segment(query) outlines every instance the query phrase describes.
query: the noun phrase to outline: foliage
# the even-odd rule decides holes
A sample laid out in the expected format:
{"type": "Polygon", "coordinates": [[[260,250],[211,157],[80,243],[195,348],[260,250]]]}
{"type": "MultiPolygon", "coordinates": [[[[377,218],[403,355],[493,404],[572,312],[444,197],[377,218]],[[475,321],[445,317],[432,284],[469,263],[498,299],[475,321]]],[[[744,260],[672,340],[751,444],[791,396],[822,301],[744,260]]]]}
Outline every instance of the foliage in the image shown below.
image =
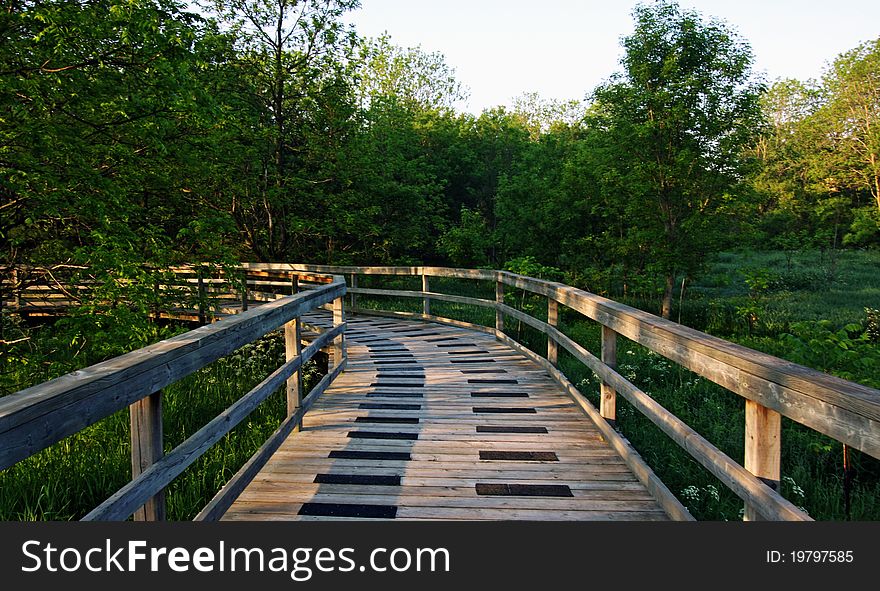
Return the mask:
{"type": "Polygon", "coordinates": [[[708,253],[717,247],[719,234],[725,229],[725,210],[736,205],[736,187],[742,164],[741,153],[759,123],[758,97],[761,88],[751,77],[752,56],[748,45],[720,22],[704,22],[697,13],[681,10],[675,3],[661,2],[635,8],[636,32],[624,40],[623,72],[593,93],[598,108],[591,124],[602,129],[606,155],[598,160],[600,174],[614,176],[610,197],[621,201],[618,210],[622,215],[634,249],[641,243],[652,244],[652,260],[666,281],[663,302],[663,316],[669,317],[673,285],[677,273],[694,274],[708,253]]]}

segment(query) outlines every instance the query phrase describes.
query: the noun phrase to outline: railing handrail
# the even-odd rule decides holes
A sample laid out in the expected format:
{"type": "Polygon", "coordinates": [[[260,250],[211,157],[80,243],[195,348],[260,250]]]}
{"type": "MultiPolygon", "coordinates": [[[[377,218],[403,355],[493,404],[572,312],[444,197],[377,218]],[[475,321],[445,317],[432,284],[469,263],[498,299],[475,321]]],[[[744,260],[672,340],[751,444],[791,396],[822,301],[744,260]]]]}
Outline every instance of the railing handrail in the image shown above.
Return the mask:
{"type": "Polygon", "coordinates": [[[287,380],[296,379],[298,389],[300,377],[292,377],[321,348],[332,346],[336,365],[303,401],[300,393],[288,394],[288,418],[282,431],[272,436],[282,438],[300,421],[305,410],[344,368],[346,355],[342,337],[345,327],[341,303],[346,293],[344,277],[327,276],[329,283],[309,290],[284,296],[216,323],[208,324],[185,333],[0,398],[0,471],[127,407],[132,407],[133,464],[142,447],[158,445],[158,450],[126,486],[87,516],[91,519],[125,519],[152,497],[164,490],[165,486],[287,380]],[[293,325],[295,343],[286,335],[287,361],[268,378],[163,458],[161,448],[161,406],[149,411],[153,425],[141,433],[135,431],[135,409],[162,389],[243,346],[282,326],[287,330],[293,325]],[[311,347],[299,351],[299,317],[330,302],[334,304],[334,325],[318,337],[311,347]]]}
{"type": "MultiPolygon", "coordinates": [[[[784,416],[880,459],[880,391],[738,345],[594,294],[564,284],[496,270],[419,266],[344,266],[277,263],[243,263],[236,267],[248,275],[334,275],[333,283],[299,295],[298,303],[313,301],[315,307],[350,292],[353,304],[357,295],[422,298],[423,313],[387,312],[393,315],[435,320],[477,328],[495,335],[541,363],[561,382],[565,379],[556,368],[556,348],[560,345],[602,378],[602,408],[595,415],[614,423],[614,397],[619,392],[730,488],[761,514],[772,519],[801,519],[807,516],[769,487],[762,486],[759,477],[767,481],[779,480],[779,416],[784,416]],[[736,463],[615,371],[616,338],[619,334],[746,398],[746,468],[736,463]],[[600,359],[556,328],[556,308],[559,303],[603,325],[603,351],[600,359]],[[430,300],[453,302],[495,309],[495,328],[439,317],[430,313],[430,300]],[[444,277],[495,282],[495,301],[430,291],[428,277],[444,277]],[[518,319],[548,336],[548,352],[546,360],[515,342],[503,332],[504,315],[518,319]],[[503,303],[504,285],[547,297],[548,301],[548,323],[503,303]],[[422,276],[422,290],[367,289],[355,287],[357,275],[422,276]],[[339,275],[350,275],[352,287],[346,288],[339,275]],[[332,291],[333,298],[323,299],[318,295],[332,291]]],[[[0,469],[8,464],[8,459],[35,448],[34,442],[9,435],[22,425],[39,426],[42,415],[31,408],[15,408],[24,393],[41,403],[32,408],[67,407],[64,397],[52,390],[63,385],[63,377],[0,400],[0,469]],[[8,425],[14,416],[21,424],[8,425]]],[[[285,305],[278,300],[224,322],[224,328],[241,325],[244,330],[251,319],[292,304],[287,297],[285,305]]],[[[103,417],[149,394],[142,383],[136,396],[129,395],[100,408],[103,417]]],[[[76,432],[84,419],[75,412],[63,432],[76,432]]],[[[107,391],[100,372],[82,382],[102,385],[100,392],[107,391]]],[[[576,401],[593,417],[590,403],[583,397],[576,401]]],[[[126,356],[106,363],[106,369],[124,372],[125,368],[111,365],[126,356]]],[[[37,443],[60,440],[58,433],[43,437],[37,443]]],[[[208,339],[216,325],[200,328],[208,339]]],[[[125,375],[127,383],[138,383],[139,375],[125,375]]],[[[164,381],[175,375],[168,370],[164,381]]],[[[153,371],[144,364],[144,374],[153,371]]],[[[82,404],[86,397],[71,402],[82,404]]]]}
{"type": "MultiPolygon", "coordinates": [[[[561,283],[528,277],[505,271],[421,266],[339,266],[290,264],[281,266],[295,272],[330,272],[352,276],[367,275],[422,276],[423,291],[350,288],[350,294],[423,298],[424,313],[393,312],[394,315],[443,320],[429,313],[429,300],[457,302],[496,309],[496,328],[478,327],[516,345],[503,331],[503,316],[511,316],[548,335],[548,359],[552,350],[553,361],[536,356],[549,370],[555,371],[555,346],[562,346],[603,380],[602,404],[610,393],[609,410],[603,408],[600,415],[614,423],[614,395],[619,392],[745,501],[748,506],[770,519],[806,519],[806,515],[761,481],[778,480],[779,462],[779,416],[784,416],[880,459],[880,391],[744,347],[597,295],[561,283]],[[724,387],[747,400],[747,471],[615,371],[614,366],[594,356],[555,327],[555,307],[559,303],[602,325],[613,336],[619,334],[724,387]],[[428,277],[445,277],[496,282],[496,301],[428,291],[428,277]],[[502,303],[505,285],[547,297],[554,310],[553,325],[502,303]],[[752,419],[748,409],[767,420],[767,425],[752,419]]],[[[523,347],[523,353],[537,356],[523,347]]],[[[471,324],[455,320],[456,325],[471,324]]]]}
{"type": "MultiPolygon", "coordinates": [[[[547,297],[574,310],[659,354],[664,356],[746,398],[755,400],[794,420],[880,459],[880,390],[846,380],[742,346],[586,291],[556,282],[533,278],[505,271],[461,269],[442,267],[405,267],[302,265],[271,264],[299,271],[370,275],[421,275],[495,281],[547,297]],[[822,412],[815,413],[815,401],[822,403],[822,412]],[[714,372],[704,365],[708,361],[717,366],[714,372]],[[734,371],[734,375],[727,375],[717,367],[734,371]],[[853,425],[861,427],[853,432],[853,425]]],[[[404,297],[430,297],[440,300],[444,294],[413,291],[404,297]]],[[[348,290],[354,293],[371,293],[357,288],[348,290]]],[[[478,305],[495,304],[489,300],[482,300],[478,305]]]]}

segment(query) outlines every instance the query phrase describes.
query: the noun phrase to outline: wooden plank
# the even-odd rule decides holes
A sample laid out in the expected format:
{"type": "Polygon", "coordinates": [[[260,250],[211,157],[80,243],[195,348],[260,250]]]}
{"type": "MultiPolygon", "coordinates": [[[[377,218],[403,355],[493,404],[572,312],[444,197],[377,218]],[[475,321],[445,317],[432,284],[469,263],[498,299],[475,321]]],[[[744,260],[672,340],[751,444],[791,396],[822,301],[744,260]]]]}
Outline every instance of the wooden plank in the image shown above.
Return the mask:
{"type": "MultiPolygon", "coordinates": [[[[300,318],[295,318],[284,325],[284,333],[286,361],[290,361],[300,356],[302,351],[301,322],[300,318]]],[[[287,381],[286,385],[287,417],[292,415],[302,406],[302,369],[300,366],[291,376],[287,381]]],[[[294,428],[296,429],[300,428],[301,424],[294,428]]]]}
{"type": "MultiPolygon", "coordinates": [[[[135,479],[163,456],[162,395],[160,391],[132,404],[130,408],[130,427],[132,479],[135,479]]],[[[134,521],[164,521],[166,516],[165,496],[164,489],[158,491],[151,497],[138,509],[133,514],[134,521]]]]}
{"type": "Polygon", "coordinates": [[[331,301],[344,291],[344,284],[333,284],[326,287],[271,302],[229,319],[202,327],[184,334],[69,374],[5,397],[0,398],[0,469],[7,467],[78,431],[197,370],[322,303],[331,301]]]}
{"type": "MultiPolygon", "coordinates": [[[[151,465],[138,476],[85,516],[83,520],[124,520],[149,498],[165,487],[206,451],[249,415],[255,408],[285,383],[292,373],[315,354],[328,342],[345,328],[341,326],[326,333],[303,351],[301,356],[286,363],[255,387],[169,453],[151,465]]],[[[294,416],[301,417],[303,412],[299,411],[294,416]]]]}
{"type": "Polygon", "coordinates": [[[502,514],[482,514],[482,518],[508,519],[527,518],[546,512],[581,519],[616,513],[635,519],[637,513],[652,519],[667,518],[643,485],[638,482],[620,456],[600,439],[596,427],[582,419],[577,407],[541,369],[492,338],[446,326],[442,333],[462,336],[464,342],[484,350],[508,372],[501,377],[515,379],[516,384],[472,384],[468,380],[487,377],[463,373],[451,361],[449,350],[424,341],[424,328],[409,335],[407,326],[396,329],[392,323],[374,321],[377,327],[358,318],[357,333],[387,338],[389,342],[404,342],[417,364],[419,377],[382,378],[375,360],[365,360],[375,349],[352,344],[349,368],[334,384],[326,396],[305,417],[303,431],[290,436],[269,461],[223,519],[299,519],[297,503],[316,502],[362,504],[366,502],[432,510],[453,509],[457,512],[431,518],[458,519],[468,510],[497,509],[502,514]],[[512,483],[568,486],[576,499],[582,490],[581,505],[560,506],[541,497],[475,495],[476,483],[512,483]],[[389,491],[363,485],[314,484],[317,473],[399,476],[404,486],[389,491]],[[402,385],[389,391],[418,393],[421,397],[412,399],[418,409],[357,409],[363,401],[387,400],[395,404],[399,399],[369,397],[383,387],[365,387],[377,380],[402,385]],[[522,425],[525,417],[535,417],[545,433],[480,434],[476,426],[522,425]],[[519,459],[480,460],[480,451],[553,452],[556,462],[519,459]],[[474,405],[537,408],[538,415],[477,415],[472,412],[474,405]],[[390,417],[421,417],[418,424],[355,423],[356,418],[368,415],[390,417]],[[509,390],[513,388],[527,392],[530,398],[472,398],[471,392],[509,390]],[[381,434],[410,433],[417,439],[348,437],[348,433],[365,430],[381,434]],[[341,456],[332,453],[340,450],[348,452],[382,452],[365,458],[351,453],[341,456]],[[404,454],[390,459],[381,459],[387,453],[404,454]]]}
{"type": "MultiPolygon", "coordinates": [[[[600,376],[605,379],[640,412],[660,428],[695,459],[742,499],[757,507],[766,518],[779,521],[804,521],[811,520],[807,515],[767,486],[688,426],[627,380],[606,366],[602,365],[600,376]]],[[[578,394],[576,401],[583,396],[575,389],[578,394]]]]}
{"type": "MultiPolygon", "coordinates": [[[[601,329],[601,358],[604,365],[609,368],[615,369],[617,365],[617,333],[608,327],[603,325],[601,329]]],[[[612,386],[603,380],[600,386],[600,415],[614,426],[616,418],[616,394],[612,386]]]]}
{"type": "Polygon", "coordinates": [[[217,521],[222,517],[286,439],[302,422],[302,418],[314,403],[344,369],[344,363],[331,370],[311,391],[297,410],[286,418],[279,427],[255,453],[221,489],[208,504],[199,513],[193,521],[217,521]]]}
{"type": "Polygon", "coordinates": [[[504,311],[502,307],[504,304],[504,283],[501,281],[495,281],[495,308],[496,312],[495,323],[495,330],[500,333],[504,333],[504,311]]]}
{"type": "MultiPolygon", "coordinates": [[[[430,298],[426,295],[422,298],[423,304],[423,315],[431,315],[430,306],[430,298]]],[[[423,273],[421,276],[422,282],[422,292],[426,294],[430,291],[429,286],[429,276],[423,273]]]]}
{"type": "MultiPolygon", "coordinates": [[[[744,468],[753,474],[775,491],[779,491],[780,479],[781,449],[781,414],[747,399],[745,410],[745,443],[744,468]]],[[[761,516],[760,508],[747,503],[745,507],[744,520],[749,521],[759,520],[761,516]]]]}
{"type": "Polygon", "coordinates": [[[880,391],[826,374],[728,342],[596,295],[560,284],[502,273],[502,278],[506,283],[551,297],[635,341],[740,395],[759,403],[816,430],[880,458],[880,391]]]}
{"type": "MultiPolygon", "coordinates": [[[[552,365],[557,366],[558,362],[558,344],[554,338],[548,334],[547,341],[547,359],[552,365]]],[[[548,310],[547,314],[548,318],[547,322],[549,326],[556,327],[558,320],[558,304],[553,298],[547,298],[548,310]]]]}

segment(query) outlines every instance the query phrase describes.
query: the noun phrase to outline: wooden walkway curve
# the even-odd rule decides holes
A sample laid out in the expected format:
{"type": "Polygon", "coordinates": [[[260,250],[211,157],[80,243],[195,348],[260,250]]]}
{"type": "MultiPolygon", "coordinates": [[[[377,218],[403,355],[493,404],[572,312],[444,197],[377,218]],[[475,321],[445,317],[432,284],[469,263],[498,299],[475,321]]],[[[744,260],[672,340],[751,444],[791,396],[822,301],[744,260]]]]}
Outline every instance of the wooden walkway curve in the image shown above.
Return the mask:
{"type": "MultiPolygon", "coordinates": [[[[662,520],[669,518],[580,409],[537,364],[487,334],[449,326],[385,318],[356,317],[348,320],[348,365],[305,416],[302,431],[290,435],[223,517],[227,520],[401,519],[414,520],[662,520]]],[[[331,326],[330,317],[306,317],[306,324],[331,326]]]]}

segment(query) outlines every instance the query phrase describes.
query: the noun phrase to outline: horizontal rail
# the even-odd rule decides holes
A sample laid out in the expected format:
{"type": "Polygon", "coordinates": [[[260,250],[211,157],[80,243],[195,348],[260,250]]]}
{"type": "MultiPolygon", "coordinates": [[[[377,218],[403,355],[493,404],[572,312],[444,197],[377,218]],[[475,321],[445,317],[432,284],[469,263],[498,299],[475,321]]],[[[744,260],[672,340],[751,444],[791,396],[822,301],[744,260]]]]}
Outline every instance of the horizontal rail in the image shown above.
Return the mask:
{"type": "MultiPolygon", "coordinates": [[[[585,291],[559,283],[527,277],[504,271],[479,270],[433,267],[377,267],[302,265],[279,265],[289,270],[371,275],[422,275],[494,281],[550,298],[612,329],[619,334],[655,352],[745,398],[758,403],[810,428],[880,459],[880,391],[738,345],[585,291]]],[[[527,318],[531,317],[504,304],[498,304],[503,312],[541,330],[527,318]]],[[[408,292],[406,297],[441,297],[434,293],[408,292]]]]}
{"type": "Polygon", "coordinates": [[[432,292],[413,291],[401,290],[389,290],[365,288],[348,288],[347,292],[359,295],[390,296],[398,297],[421,298],[427,297],[433,300],[474,305],[478,306],[494,308],[496,304],[492,301],[477,298],[432,292]]]}
{"type": "MultiPolygon", "coordinates": [[[[422,276],[424,286],[429,276],[496,281],[496,294],[503,293],[502,286],[508,286],[546,297],[557,305],[562,304],[609,329],[609,335],[619,334],[665,357],[740,396],[875,457],[880,458],[880,391],[752,350],[585,291],[559,283],[527,277],[503,271],[456,269],[432,267],[378,267],[290,265],[293,270],[363,275],[422,276]]],[[[765,484],[751,472],[731,459],[618,373],[604,361],[587,351],[555,327],[502,302],[424,291],[356,289],[351,291],[367,295],[393,296],[457,302],[495,309],[502,316],[509,316],[547,335],[548,339],[562,346],[603,380],[612,399],[610,412],[613,419],[613,397],[616,390],[735,493],[767,519],[801,520],[810,518],[765,484]]],[[[426,314],[363,310],[371,313],[468,325],[490,333],[493,329],[426,314]]],[[[495,322],[501,330],[494,329],[498,339],[510,340],[503,332],[503,323],[495,322]]]]}
{"type": "Polygon", "coordinates": [[[8,396],[0,398],[0,470],[5,468],[116,412],[222,357],[292,319],[344,295],[346,286],[341,279],[328,285],[279,299],[217,323],[208,325],[121,356],[66,375],[8,396]]]}
{"type": "Polygon", "coordinates": [[[346,367],[346,362],[337,365],[314,386],[307,396],[303,398],[301,407],[285,419],[279,427],[242,467],[224,486],[196,517],[193,521],[216,521],[220,519],[286,439],[301,422],[304,415],[321,395],[332,383],[335,379],[346,367]]]}
{"type": "Polygon", "coordinates": [[[281,387],[290,376],[324,347],[329,345],[335,337],[343,333],[345,329],[344,323],[322,334],[295,358],[285,363],[259,384],[173,450],[156,462],[84,517],[83,521],[104,520],[124,520],[154,495],[163,489],[210,448],[240,423],[267,398],[281,387]]]}

